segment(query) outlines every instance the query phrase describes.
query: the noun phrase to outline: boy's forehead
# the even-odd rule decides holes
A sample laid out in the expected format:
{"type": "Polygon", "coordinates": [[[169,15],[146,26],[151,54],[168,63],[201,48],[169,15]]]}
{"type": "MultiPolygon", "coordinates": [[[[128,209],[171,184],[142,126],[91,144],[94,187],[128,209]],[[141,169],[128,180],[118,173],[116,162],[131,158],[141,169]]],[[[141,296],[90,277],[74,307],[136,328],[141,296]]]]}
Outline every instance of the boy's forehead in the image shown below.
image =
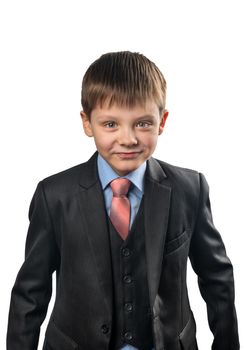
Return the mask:
{"type": "Polygon", "coordinates": [[[115,115],[113,116],[126,114],[137,115],[142,115],[147,114],[158,115],[159,111],[159,107],[158,106],[154,101],[150,100],[147,100],[143,103],[135,102],[135,104],[131,106],[121,105],[120,105],[116,103],[111,104],[105,101],[103,104],[99,104],[92,110],[91,114],[96,115],[115,115]]]}

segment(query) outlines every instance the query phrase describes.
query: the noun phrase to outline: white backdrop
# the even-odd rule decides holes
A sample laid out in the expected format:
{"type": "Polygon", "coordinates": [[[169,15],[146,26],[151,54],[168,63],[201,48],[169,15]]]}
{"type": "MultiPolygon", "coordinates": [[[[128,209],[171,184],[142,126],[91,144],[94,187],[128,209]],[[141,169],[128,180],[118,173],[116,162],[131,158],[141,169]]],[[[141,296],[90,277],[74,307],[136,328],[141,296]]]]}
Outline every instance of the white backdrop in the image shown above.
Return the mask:
{"type": "MultiPolygon", "coordinates": [[[[243,258],[241,243],[243,234],[242,220],[244,191],[243,186],[243,93],[244,71],[243,35],[244,29],[242,1],[185,0],[151,1],[133,0],[116,1],[34,0],[6,0],[0,2],[0,91],[1,193],[0,197],[1,227],[0,264],[1,271],[0,326],[0,348],[4,349],[10,293],[18,270],[23,260],[25,239],[28,226],[28,210],[30,201],[38,181],[50,175],[87,160],[95,149],[92,140],[84,136],[79,115],[81,79],[89,64],[102,54],[109,51],[128,50],[144,53],[160,67],[168,83],[167,107],[170,113],[164,133],[160,138],[155,156],[170,163],[196,169],[204,173],[209,183],[214,221],[222,236],[234,267],[236,287],[236,304],[239,321],[240,337],[243,329],[244,315],[243,299],[244,289],[241,269],[243,258]]],[[[197,286],[196,277],[189,266],[188,280],[191,303],[197,322],[197,334],[200,350],[210,349],[212,336],[208,328],[205,303],[201,298],[197,286]]],[[[40,350],[46,324],[42,328],[40,350]]]]}

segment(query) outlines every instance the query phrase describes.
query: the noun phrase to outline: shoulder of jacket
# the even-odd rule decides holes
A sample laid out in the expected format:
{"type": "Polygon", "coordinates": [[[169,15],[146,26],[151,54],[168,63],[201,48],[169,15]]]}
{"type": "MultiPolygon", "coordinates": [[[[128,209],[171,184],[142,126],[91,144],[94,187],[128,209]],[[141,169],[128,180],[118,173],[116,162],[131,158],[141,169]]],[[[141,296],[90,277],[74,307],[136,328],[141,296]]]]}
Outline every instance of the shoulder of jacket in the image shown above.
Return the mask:
{"type": "Polygon", "coordinates": [[[183,174],[197,176],[195,175],[199,176],[199,172],[196,170],[188,168],[175,165],[171,164],[161,160],[157,159],[155,159],[165,172],[166,174],[170,172],[171,173],[182,175],[183,174]]]}
{"type": "Polygon", "coordinates": [[[178,190],[183,193],[190,194],[198,195],[199,194],[200,186],[200,172],[196,171],[196,170],[184,167],[174,165],[167,163],[167,162],[156,159],[156,160],[166,175],[167,180],[171,187],[178,190]]]}
{"type": "Polygon", "coordinates": [[[72,180],[73,179],[80,174],[80,172],[84,163],[82,163],[77,165],[76,165],[69,168],[61,171],[57,173],[50,175],[42,179],[41,182],[45,183],[46,184],[53,183],[70,179],[72,180]]]}

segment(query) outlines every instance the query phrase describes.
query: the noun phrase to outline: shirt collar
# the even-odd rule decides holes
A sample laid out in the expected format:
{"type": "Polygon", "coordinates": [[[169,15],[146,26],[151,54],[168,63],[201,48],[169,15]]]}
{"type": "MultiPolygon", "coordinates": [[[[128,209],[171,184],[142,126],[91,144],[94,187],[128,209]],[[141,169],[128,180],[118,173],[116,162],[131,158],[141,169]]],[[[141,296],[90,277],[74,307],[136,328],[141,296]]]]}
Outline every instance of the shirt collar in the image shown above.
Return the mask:
{"type": "MultiPolygon", "coordinates": [[[[115,179],[120,177],[111,167],[105,159],[99,154],[97,158],[98,174],[102,185],[103,191],[111,181],[115,179]]],[[[144,176],[146,168],[146,162],[142,163],[140,167],[124,176],[122,177],[129,179],[143,194],[144,192],[144,176]]]]}

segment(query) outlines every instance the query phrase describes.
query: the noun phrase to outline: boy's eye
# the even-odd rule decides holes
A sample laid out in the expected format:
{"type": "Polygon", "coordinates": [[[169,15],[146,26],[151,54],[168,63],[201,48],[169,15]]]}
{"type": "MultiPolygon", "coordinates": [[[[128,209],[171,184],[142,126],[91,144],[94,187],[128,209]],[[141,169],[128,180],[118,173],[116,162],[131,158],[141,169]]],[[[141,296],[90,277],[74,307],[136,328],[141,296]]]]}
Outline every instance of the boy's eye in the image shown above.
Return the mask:
{"type": "Polygon", "coordinates": [[[139,121],[136,125],[139,127],[143,128],[147,128],[152,124],[146,121],[139,121]]]}
{"type": "Polygon", "coordinates": [[[116,123],[112,121],[108,121],[110,122],[107,122],[103,125],[107,128],[114,128],[116,125],[116,123]]]}

